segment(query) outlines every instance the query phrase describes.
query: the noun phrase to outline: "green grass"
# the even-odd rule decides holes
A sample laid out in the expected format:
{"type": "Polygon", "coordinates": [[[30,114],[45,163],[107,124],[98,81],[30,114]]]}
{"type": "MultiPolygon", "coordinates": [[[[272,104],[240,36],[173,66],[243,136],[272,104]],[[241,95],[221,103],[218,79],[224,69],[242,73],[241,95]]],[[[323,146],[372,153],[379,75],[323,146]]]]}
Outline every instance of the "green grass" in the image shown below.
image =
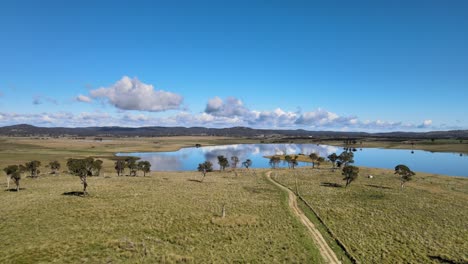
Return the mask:
{"type": "Polygon", "coordinates": [[[63,193],[81,190],[79,178],[63,174],[59,176],[42,176],[38,179],[24,178],[21,183],[24,189],[19,192],[0,191],[0,228],[1,246],[0,263],[67,263],[71,262],[98,263],[147,263],[164,262],[173,263],[182,262],[197,263],[256,262],[279,263],[322,263],[321,258],[306,230],[288,209],[285,194],[265,180],[259,171],[256,176],[248,173],[239,173],[238,178],[232,173],[209,173],[203,183],[197,182],[201,175],[194,172],[152,173],[151,177],[89,177],[89,197],[68,196],[63,193]],[[227,213],[224,219],[220,217],[222,204],[225,204],[227,213]]]}
{"type": "MultiPolygon", "coordinates": [[[[344,184],[339,171],[333,173],[329,170],[313,170],[309,168],[296,170],[299,192],[318,213],[325,223],[350,251],[353,256],[363,263],[439,263],[436,258],[443,259],[457,263],[468,263],[468,179],[453,177],[448,177],[418,173],[413,181],[409,183],[402,191],[399,187],[399,179],[388,170],[361,168],[360,177],[347,188],[325,187],[320,183],[333,183],[344,184]],[[369,174],[375,175],[373,179],[365,178],[369,174]]],[[[278,170],[277,180],[289,187],[295,189],[295,177],[291,170],[278,170]]]]}

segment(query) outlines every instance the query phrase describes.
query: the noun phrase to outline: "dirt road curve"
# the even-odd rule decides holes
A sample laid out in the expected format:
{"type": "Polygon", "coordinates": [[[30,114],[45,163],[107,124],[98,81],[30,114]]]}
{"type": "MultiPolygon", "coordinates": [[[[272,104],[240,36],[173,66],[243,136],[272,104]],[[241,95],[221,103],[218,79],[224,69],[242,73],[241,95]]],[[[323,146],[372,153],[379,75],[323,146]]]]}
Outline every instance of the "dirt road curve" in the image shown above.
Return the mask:
{"type": "Polygon", "coordinates": [[[306,216],[301,210],[298,206],[297,202],[297,198],[295,194],[290,190],[277,182],[271,178],[271,171],[266,173],[267,179],[280,188],[288,193],[288,202],[289,206],[293,212],[301,221],[307,228],[314,241],[322,256],[326,263],[341,263],[333,251],[326,242],[321,234],[314,225],[306,216]]]}

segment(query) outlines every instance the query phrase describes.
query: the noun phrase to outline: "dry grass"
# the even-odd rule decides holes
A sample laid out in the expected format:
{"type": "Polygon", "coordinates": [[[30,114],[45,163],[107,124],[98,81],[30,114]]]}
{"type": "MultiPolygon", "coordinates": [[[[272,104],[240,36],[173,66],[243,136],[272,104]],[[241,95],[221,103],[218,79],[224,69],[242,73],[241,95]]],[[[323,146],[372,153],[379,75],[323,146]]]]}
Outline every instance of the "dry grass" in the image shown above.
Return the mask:
{"type": "Polygon", "coordinates": [[[363,263],[437,263],[441,260],[452,261],[452,263],[468,263],[468,179],[464,178],[440,176],[429,174],[418,173],[413,181],[407,184],[404,190],[400,190],[398,178],[389,170],[361,168],[360,177],[347,188],[339,187],[329,187],[335,184],[343,184],[342,177],[339,171],[333,173],[329,169],[315,170],[308,168],[292,170],[278,170],[276,180],[295,190],[297,178],[299,192],[319,214],[326,224],[349,249],[354,256],[363,263]],[[369,174],[374,175],[373,179],[365,178],[369,174]]]}
{"type": "Polygon", "coordinates": [[[152,173],[151,177],[93,177],[89,179],[89,197],[62,195],[66,193],[81,190],[79,179],[70,175],[44,176],[37,179],[25,178],[21,184],[25,189],[18,192],[0,191],[0,229],[1,245],[0,263],[71,263],[152,263],[161,262],[176,263],[181,262],[198,263],[255,262],[278,263],[321,263],[321,259],[305,229],[288,209],[285,194],[266,181],[259,171],[255,174],[239,173],[237,177],[231,172],[209,173],[203,183],[198,182],[200,175],[194,172],[152,173]],[[222,204],[226,204],[226,218],[220,218],[222,204]]]}

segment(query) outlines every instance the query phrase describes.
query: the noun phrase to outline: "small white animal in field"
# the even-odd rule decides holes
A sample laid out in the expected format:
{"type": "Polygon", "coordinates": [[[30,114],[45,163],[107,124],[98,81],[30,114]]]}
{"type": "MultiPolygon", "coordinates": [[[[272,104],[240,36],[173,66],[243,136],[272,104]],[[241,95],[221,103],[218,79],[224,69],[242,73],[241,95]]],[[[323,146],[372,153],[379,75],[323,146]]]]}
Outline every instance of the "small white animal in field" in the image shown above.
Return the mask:
{"type": "Polygon", "coordinates": [[[372,179],[374,176],[369,174],[368,177],[368,178],[372,179]]]}

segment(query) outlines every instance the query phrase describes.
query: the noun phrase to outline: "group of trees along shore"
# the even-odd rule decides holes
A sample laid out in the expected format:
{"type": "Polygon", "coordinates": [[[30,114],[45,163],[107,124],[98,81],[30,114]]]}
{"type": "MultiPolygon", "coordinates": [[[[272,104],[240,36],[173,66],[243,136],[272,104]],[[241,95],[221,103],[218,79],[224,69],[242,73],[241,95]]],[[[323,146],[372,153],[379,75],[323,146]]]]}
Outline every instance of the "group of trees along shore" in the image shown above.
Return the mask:
{"type": "MultiPolygon", "coordinates": [[[[351,148],[347,148],[339,155],[333,153],[327,156],[327,159],[331,162],[332,166],[332,173],[338,168],[342,168],[342,176],[344,176],[343,180],[346,182],[345,187],[347,187],[358,177],[359,173],[359,167],[350,164],[354,164],[354,154],[351,148]]],[[[395,167],[395,172],[400,178],[400,184],[401,188],[404,188],[404,184],[409,181],[416,174],[410,170],[408,166],[400,164],[395,167]]],[[[312,164],[312,168],[319,168],[320,164],[324,162],[325,158],[321,157],[316,153],[312,153],[308,155],[308,156],[312,164]]],[[[284,160],[287,164],[289,169],[294,169],[298,164],[298,155],[290,156],[292,155],[284,155],[284,160]]],[[[275,155],[270,157],[269,164],[274,169],[278,168],[281,161],[281,156],[275,155]]]]}
{"type": "MultiPolygon", "coordinates": [[[[83,194],[87,194],[87,177],[95,176],[99,176],[102,169],[103,161],[89,157],[87,158],[77,159],[71,158],[67,160],[68,173],[79,177],[83,186],[83,194]]],[[[350,164],[354,163],[354,154],[350,151],[346,150],[339,155],[335,153],[330,154],[327,158],[332,164],[333,173],[337,167],[342,169],[342,174],[346,183],[345,187],[347,187],[359,176],[359,168],[350,164]]],[[[28,174],[29,178],[39,178],[41,162],[37,160],[33,160],[24,164],[16,165],[9,165],[3,169],[7,176],[7,188],[10,189],[10,181],[12,180],[16,187],[17,193],[20,189],[20,182],[22,174],[28,174]]],[[[138,158],[132,157],[115,161],[114,168],[118,176],[124,175],[125,170],[128,169],[128,176],[137,176],[138,171],[142,171],[144,176],[151,171],[151,163],[147,161],[138,161],[137,163],[138,158]]],[[[399,164],[394,168],[395,174],[399,176],[401,188],[404,188],[406,182],[410,181],[415,174],[407,165],[399,164]]],[[[228,158],[221,155],[217,157],[221,172],[230,166],[235,170],[241,160],[236,156],[232,156],[230,164],[228,158]]],[[[213,171],[213,165],[209,160],[199,164],[197,170],[203,174],[202,182],[206,174],[213,171]]],[[[315,153],[310,153],[309,157],[312,163],[312,168],[317,168],[326,160],[315,153]]],[[[290,169],[294,169],[298,164],[298,155],[291,156],[287,154],[284,159],[290,169]]],[[[50,174],[58,175],[61,165],[58,161],[52,161],[45,167],[51,169],[50,174]]],[[[275,155],[270,158],[269,164],[274,169],[278,168],[281,161],[280,157],[275,155]]],[[[252,160],[247,159],[241,163],[243,167],[249,169],[252,165],[252,160]]]]}
{"type": "MultiPolygon", "coordinates": [[[[102,169],[103,161],[89,157],[80,159],[72,158],[68,159],[66,164],[68,171],[66,172],[71,175],[79,177],[83,186],[83,194],[87,194],[87,188],[88,186],[87,177],[95,176],[99,176],[102,169]]],[[[7,176],[7,188],[10,189],[10,180],[16,185],[15,191],[20,191],[20,181],[23,174],[27,174],[28,177],[35,178],[39,177],[41,162],[36,160],[33,160],[24,164],[16,165],[10,165],[4,168],[3,170],[7,176]]],[[[141,161],[137,162],[137,158],[131,157],[124,160],[117,160],[115,163],[115,168],[118,176],[122,175],[127,167],[130,176],[137,176],[137,171],[142,171],[144,176],[151,171],[151,164],[147,161],[141,161]]],[[[52,161],[45,167],[50,169],[50,174],[57,175],[62,165],[57,161],[52,161]]]]}
{"type": "MultiPolygon", "coordinates": [[[[231,159],[231,163],[229,163],[229,159],[223,155],[219,155],[218,157],[217,155],[218,164],[220,167],[220,171],[223,171],[230,166],[231,166],[232,170],[237,168],[240,161],[240,159],[236,156],[231,156],[230,161],[231,159]]],[[[198,164],[197,170],[202,173],[203,176],[201,181],[203,181],[207,173],[213,171],[213,166],[212,162],[208,161],[205,161],[205,162],[198,164]]],[[[248,159],[247,159],[240,164],[247,169],[252,166],[252,160],[248,159]]]]}

